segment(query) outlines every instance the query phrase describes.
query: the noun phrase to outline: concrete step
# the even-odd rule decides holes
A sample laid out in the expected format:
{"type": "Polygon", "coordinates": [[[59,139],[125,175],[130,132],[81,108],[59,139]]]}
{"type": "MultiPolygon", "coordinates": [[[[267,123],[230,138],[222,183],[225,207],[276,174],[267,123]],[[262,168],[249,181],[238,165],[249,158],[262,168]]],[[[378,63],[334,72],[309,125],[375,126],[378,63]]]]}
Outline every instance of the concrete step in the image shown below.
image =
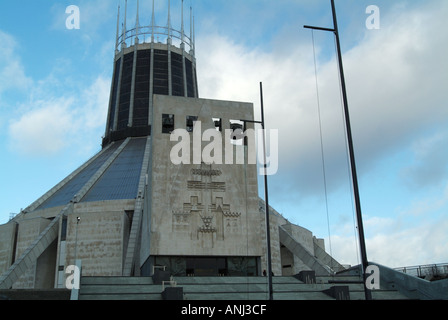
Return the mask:
{"type": "MultiPolygon", "coordinates": [[[[177,286],[184,288],[184,292],[204,293],[211,292],[267,292],[268,286],[264,284],[263,285],[255,284],[205,284],[207,283],[199,284],[186,284],[178,283],[177,286]]],[[[295,284],[273,284],[273,288],[274,292],[310,292],[323,291],[329,289],[335,285],[329,284],[308,284],[299,283],[295,284]]],[[[349,284],[348,286],[350,291],[362,291],[364,286],[356,284],[349,284]]]]}
{"type": "MultiPolygon", "coordinates": [[[[222,284],[229,283],[237,283],[264,284],[268,284],[268,277],[175,277],[175,280],[179,283],[187,284],[206,283],[222,284]]],[[[293,277],[286,276],[284,277],[272,277],[273,283],[296,283],[301,281],[293,277]]]]}
{"type": "Polygon", "coordinates": [[[81,277],[81,285],[92,285],[96,284],[101,285],[120,285],[124,284],[129,285],[135,284],[144,285],[149,285],[153,284],[153,279],[150,277],[131,277],[112,276],[108,277],[81,277]]]}
{"type": "MultiPolygon", "coordinates": [[[[334,285],[349,285],[350,289],[350,296],[351,300],[365,300],[364,285],[361,277],[356,275],[341,275],[331,276],[322,276],[316,277],[316,282],[327,283],[334,285]],[[356,281],[358,284],[356,285],[356,281]]],[[[405,300],[409,298],[406,296],[388,285],[381,282],[381,290],[372,290],[372,299],[377,300],[405,300]]]]}
{"type": "MultiPolygon", "coordinates": [[[[372,292],[372,299],[375,300],[408,300],[408,298],[399,292],[398,291],[390,290],[375,290],[373,291],[372,292]]],[[[361,291],[356,291],[350,292],[350,299],[353,300],[365,300],[365,294],[363,290],[361,291]]]]}
{"type": "Polygon", "coordinates": [[[362,278],[358,276],[344,275],[336,275],[334,276],[316,276],[316,282],[319,283],[331,283],[329,282],[338,283],[343,283],[345,282],[350,283],[357,282],[362,283],[362,278]]]}
{"type": "Polygon", "coordinates": [[[52,301],[57,300],[70,300],[70,291],[66,289],[11,289],[9,290],[0,290],[0,300],[48,300],[52,301]]]}
{"type": "Polygon", "coordinates": [[[85,295],[81,295],[79,296],[79,300],[105,300],[126,301],[133,301],[162,300],[162,295],[161,293],[157,294],[120,294],[115,293],[111,294],[103,294],[85,295]]]}
{"type": "Polygon", "coordinates": [[[80,293],[84,295],[118,293],[116,294],[147,294],[162,293],[162,285],[123,285],[125,284],[117,286],[113,285],[93,285],[83,286],[80,293]]]}
{"type": "Polygon", "coordinates": [[[299,291],[293,292],[275,292],[274,290],[273,296],[274,300],[310,300],[308,301],[317,300],[335,300],[335,299],[324,293],[320,291],[315,291],[297,292],[299,291]]]}
{"type": "Polygon", "coordinates": [[[233,300],[237,301],[252,300],[268,300],[268,293],[252,293],[248,292],[244,293],[209,293],[205,295],[202,293],[184,293],[184,300],[205,300],[209,301],[218,300],[233,300]]]}
{"type": "MultiPolygon", "coordinates": [[[[264,300],[268,299],[268,279],[264,277],[176,277],[177,288],[182,286],[185,300],[264,300]]],[[[80,300],[162,300],[163,285],[153,283],[152,278],[142,277],[83,277],[81,281],[80,300]]],[[[344,276],[342,277],[317,277],[315,284],[306,284],[294,277],[273,277],[273,296],[275,300],[335,300],[323,292],[334,286],[341,285],[349,287],[350,296],[351,300],[364,300],[364,289],[357,276],[344,276]],[[337,284],[331,283],[334,280],[337,284]]],[[[397,291],[391,290],[378,290],[373,292],[373,298],[380,300],[399,300],[407,298],[397,291]]]]}
{"type": "Polygon", "coordinates": [[[153,285],[153,279],[149,277],[82,277],[79,298],[81,300],[162,300],[162,285],[153,285]]]}

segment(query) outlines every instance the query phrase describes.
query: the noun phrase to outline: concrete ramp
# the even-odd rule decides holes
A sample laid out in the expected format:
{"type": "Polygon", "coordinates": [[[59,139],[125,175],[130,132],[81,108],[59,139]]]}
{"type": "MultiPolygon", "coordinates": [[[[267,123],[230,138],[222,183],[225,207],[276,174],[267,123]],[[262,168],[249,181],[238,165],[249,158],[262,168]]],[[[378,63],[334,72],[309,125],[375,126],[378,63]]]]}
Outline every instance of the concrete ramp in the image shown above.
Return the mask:
{"type": "Polygon", "coordinates": [[[279,234],[280,242],[289,250],[302,261],[305,265],[316,272],[316,275],[329,275],[331,272],[327,266],[320,261],[308,250],[301,244],[283,227],[279,225],[279,234]]]}
{"type": "Polygon", "coordinates": [[[345,270],[346,268],[343,266],[337,261],[332,257],[322,248],[315,242],[314,245],[314,249],[315,257],[325,265],[331,267],[329,268],[335,272],[340,272],[345,270]]]}
{"type": "Polygon", "coordinates": [[[59,224],[60,217],[71,207],[68,204],[61,212],[34,241],[4,274],[1,275],[0,280],[0,289],[11,289],[13,285],[27,269],[31,268],[36,262],[39,257],[50,245],[58,236],[59,224]]]}

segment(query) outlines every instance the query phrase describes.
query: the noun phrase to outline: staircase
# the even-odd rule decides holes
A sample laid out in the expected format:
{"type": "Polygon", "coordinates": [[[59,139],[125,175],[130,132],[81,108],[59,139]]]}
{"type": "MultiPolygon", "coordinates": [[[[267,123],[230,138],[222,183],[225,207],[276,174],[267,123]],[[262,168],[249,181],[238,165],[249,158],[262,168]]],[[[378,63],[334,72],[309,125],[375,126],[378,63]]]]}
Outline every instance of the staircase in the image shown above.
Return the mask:
{"type": "MultiPolygon", "coordinates": [[[[183,300],[268,300],[268,282],[266,277],[175,277],[177,287],[183,287],[183,300]]],[[[79,300],[162,300],[162,294],[164,286],[160,284],[154,284],[152,278],[144,277],[82,277],[79,295],[79,300]]],[[[350,300],[364,300],[363,285],[357,276],[316,276],[316,283],[307,284],[292,276],[273,277],[273,300],[337,300],[334,296],[324,293],[334,287],[348,287],[350,300]]],[[[376,290],[372,292],[373,299],[382,300],[393,300],[406,299],[406,297],[395,290],[376,290]]]]}
{"type": "Polygon", "coordinates": [[[162,300],[162,285],[157,285],[153,284],[153,279],[149,277],[81,277],[79,296],[79,300],[162,300]]]}
{"type": "MultiPolygon", "coordinates": [[[[199,300],[203,299],[212,300],[265,300],[269,299],[268,290],[268,279],[265,277],[222,277],[215,278],[209,277],[201,277],[187,278],[176,278],[178,285],[184,287],[184,300],[199,300]]],[[[291,276],[292,277],[273,277],[273,296],[274,300],[331,300],[332,298],[322,292],[322,286],[306,284],[291,276]]]]}

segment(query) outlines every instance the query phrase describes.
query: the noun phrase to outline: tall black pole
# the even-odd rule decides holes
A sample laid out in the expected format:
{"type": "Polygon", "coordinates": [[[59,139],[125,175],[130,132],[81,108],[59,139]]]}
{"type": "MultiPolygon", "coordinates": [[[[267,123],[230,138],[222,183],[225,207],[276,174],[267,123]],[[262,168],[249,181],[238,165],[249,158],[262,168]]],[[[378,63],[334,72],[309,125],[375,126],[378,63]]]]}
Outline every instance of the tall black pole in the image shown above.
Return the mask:
{"type": "Polygon", "coordinates": [[[265,198],[265,209],[266,231],[266,239],[267,253],[266,251],[267,259],[267,268],[269,300],[273,300],[272,269],[271,255],[270,234],[269,208],[268,190],[267,165],[265,129],[264,105],[263,98],[263,93],[262,82],[260,82],[261,113],[261,121],[247,120],[240,120],[246,123],[254,123],[261,124],[262,128],[263,153],[264,157],[264,176],[265,198]]]}
{"type": "Polygon", "coordinates": [[[334,32],[336,39],[337,50],[340,75],[343,99],[345,121],[348,146],[351,170],[351,174],[353,187],[355,206],[358,228],[362,265],[363,271],[362,269],[365,295],[366,300],[372,300],[371,291],[367,288],[366,277],[366,270],[368,266],[367,251],[366,252],[365,238],[362,218],[361,205],[358,182],[352,134],[348,104],[345,79],[343,67],[342,56],[336,12],[334,0],[331,1],[334,29],[305,26],[307,28],[334,32]]]}
{"type": "Polygon", "coordinates": [[[269,300],[273,300],[272,270],[271,255],[270,232],[269,209],[268,189],[267,168],[266,148],[265,129],[264,107],[263,96],[263,91],[262,82],[260,82],[260,87],[261,109],[261,120],[263,139],[264,169],[265,198],[266,233],[267,243],[267,268],[269,296],[269,300]]]}
{"type": "Polygon", "coordinates": [[[365,238],[362,217],[361,205],[358,182],[353,142],[347,96],[345,79],[343,67],[341,46],[340,43],[336,11],[334,0],[331,0],[332,9],[334,25],[338,55],[338,59],[340,74],[343,98],[344,110],[347,136],[350,160],[354,196],[359,238],[362,264],[363,269],[362,272],[364,276],[364,287],[366,300],[371,300],[371,292],[366,286],[366,279],[365,272],[368,266],[367,251],[366,252],[365,238]]]}

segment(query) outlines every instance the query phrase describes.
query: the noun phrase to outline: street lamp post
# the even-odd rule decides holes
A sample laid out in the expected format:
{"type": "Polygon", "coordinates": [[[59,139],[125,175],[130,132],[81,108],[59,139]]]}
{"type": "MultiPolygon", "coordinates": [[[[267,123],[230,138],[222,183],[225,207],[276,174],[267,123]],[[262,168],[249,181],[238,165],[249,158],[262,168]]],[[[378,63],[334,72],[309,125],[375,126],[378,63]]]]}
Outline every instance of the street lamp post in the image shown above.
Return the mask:
{"type": "Polygon", "coordinates": [[[76,265],[77,257],[77,249],[78,235],[78,231],[79,223],[81,219],[82,218],[78,217],[75,219],[77,220],[75,236],[75,257],[74,257],[75,263],[76,265]]]}
{"type": "Polygon", "coordinates": [[[260,82],[260,90],[261,112],[261,121],[245,120],[240,120],[244,122],[255,123],[261,124],[262,128],[264,163],[263,161],[264,171],[264,178],[265,200],[265,209],[266,231],[266,235],[267,257],[267,268],[268,284],[269,300],[273,300],[272,268],[271,255],[270,232],[269,209],[268,187],[267,170],[266,144],[265,131],[264,103],[263,100],[263,89],[262,82],[260,82]]]}

